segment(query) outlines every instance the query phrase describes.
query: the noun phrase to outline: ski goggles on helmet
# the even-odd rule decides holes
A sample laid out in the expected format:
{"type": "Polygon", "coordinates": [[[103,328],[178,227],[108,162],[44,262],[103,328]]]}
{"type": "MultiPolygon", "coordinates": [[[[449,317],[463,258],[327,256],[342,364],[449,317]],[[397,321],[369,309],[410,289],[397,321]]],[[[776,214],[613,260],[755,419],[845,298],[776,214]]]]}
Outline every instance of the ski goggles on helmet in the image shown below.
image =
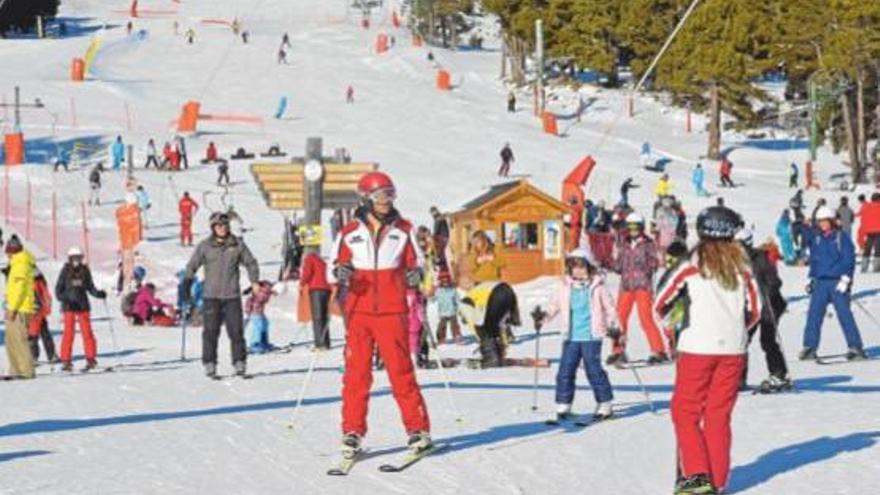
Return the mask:
{"type": "Polygon", "coordinates": [[[373,202],[390,202],[396,200],[396,191],[394,187],[384,187],[382,188],[378,188],[365,195],[366,198],[373,202]]]}

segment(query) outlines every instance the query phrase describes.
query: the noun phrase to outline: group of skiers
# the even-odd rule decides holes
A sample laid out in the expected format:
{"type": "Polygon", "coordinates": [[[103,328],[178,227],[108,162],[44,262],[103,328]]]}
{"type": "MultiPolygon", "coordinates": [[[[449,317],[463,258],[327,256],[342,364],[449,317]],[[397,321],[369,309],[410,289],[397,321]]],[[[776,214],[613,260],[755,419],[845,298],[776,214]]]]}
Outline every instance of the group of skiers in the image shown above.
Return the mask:
{"type": "Polygon", "coordinates": [[[35,377],[35,364],[39,356],[39,345],[41,341],[47,361],[54,364],[60,363],[62,370],[69,371],[73,370],[72,351],[75,330],[77,326],[82,337],[86,363],[83,371],[89,371],[97,366],[97,344],[92,329],[89,296],[102,300],[106,299],[106,292],[96,288],[81,249],[74,246],[67,251],[67,260],[59,274],[54,287],[54,297],[61,304],[63,327],[60,353],[56,353],[56,347],[49,329],[47,320],[51,312],[53,297],[46,278],[37,267],[35,258],[23,245],[17,235],[12,235],[4,247],[9,263],[3,271],[6,277],[6,322],[5,343],[9,364],[9,379],[29,379],[35,377]]]}

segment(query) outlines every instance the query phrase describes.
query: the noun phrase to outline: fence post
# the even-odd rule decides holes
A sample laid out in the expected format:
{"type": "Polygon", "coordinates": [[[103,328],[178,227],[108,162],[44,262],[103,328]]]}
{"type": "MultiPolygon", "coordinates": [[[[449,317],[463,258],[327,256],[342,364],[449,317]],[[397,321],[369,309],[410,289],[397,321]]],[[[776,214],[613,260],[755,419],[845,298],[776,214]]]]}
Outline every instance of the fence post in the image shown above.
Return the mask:
{"type": "Polygon", "coordinates": [[[90,253],[89,236],[86,213],[86,205],[85,201],[81,201],[82,220],[83,240],[83,245],[85,258],[88,263],[90,257],[89,255],[90,253]]]}

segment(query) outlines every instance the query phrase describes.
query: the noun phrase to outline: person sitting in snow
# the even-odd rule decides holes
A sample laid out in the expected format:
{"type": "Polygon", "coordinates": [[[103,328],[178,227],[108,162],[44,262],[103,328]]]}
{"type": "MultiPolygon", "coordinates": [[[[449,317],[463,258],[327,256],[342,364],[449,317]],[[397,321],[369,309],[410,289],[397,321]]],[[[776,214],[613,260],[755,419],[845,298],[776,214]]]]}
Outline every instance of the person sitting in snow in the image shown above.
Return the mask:
{"type": "Polygon", "coordinates": [[[165,310],[174,308],[161,300],[155,296],[155,285],[151,283],[147,283],[138,290],[131,313],[133,325],[141,325],[154,324],[163,326],[168,324],[169,315],[165,310]]]}
{"type": "Polygon", "coordinates": [[[275,293],[271,282],[265,280],[258,282],[256,291],[249,287],[244,292],[248,297],[245,304],[245,313],[250,326],[250,332],[248,338],[248,352],[259,354],[268,352],[276,348],[269,342],[269,321],[265,314],[265,307],[275,293]]]}

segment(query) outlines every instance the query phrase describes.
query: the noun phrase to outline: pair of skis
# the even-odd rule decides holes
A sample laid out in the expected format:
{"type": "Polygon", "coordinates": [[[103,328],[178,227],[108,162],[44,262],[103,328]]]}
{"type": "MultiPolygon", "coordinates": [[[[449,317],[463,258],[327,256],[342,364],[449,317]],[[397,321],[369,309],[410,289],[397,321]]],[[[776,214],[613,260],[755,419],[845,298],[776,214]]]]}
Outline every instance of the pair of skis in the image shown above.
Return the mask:
{"type": "MultiPolygon", "coordinates": [[[[394,473],[403,471],[415,464],[426,457],[446,449],[450,445],[446,443],[439,443],[418,452],[408,452],[400,458],[398,462],[382,464],[378,468],[380,472],[389,473],[394,473]]],[[[371,453],[367,450],[360,450],[350,455],[346,455],[337,465],[327,471],[327,475],[332,476],[346,476],[358,462],[369,457],[371,453]]]]}
{"type": "Polygon", "coordinates": [[[584,428],[594,424],[610,421],[616,419],[616,415],[594,419],[592,416],[579,416],[571,415],[566,418],[552,418],[545,421],[545,425],[550,426],[557,426],[570,425],[579,428],[584,428]]]}

